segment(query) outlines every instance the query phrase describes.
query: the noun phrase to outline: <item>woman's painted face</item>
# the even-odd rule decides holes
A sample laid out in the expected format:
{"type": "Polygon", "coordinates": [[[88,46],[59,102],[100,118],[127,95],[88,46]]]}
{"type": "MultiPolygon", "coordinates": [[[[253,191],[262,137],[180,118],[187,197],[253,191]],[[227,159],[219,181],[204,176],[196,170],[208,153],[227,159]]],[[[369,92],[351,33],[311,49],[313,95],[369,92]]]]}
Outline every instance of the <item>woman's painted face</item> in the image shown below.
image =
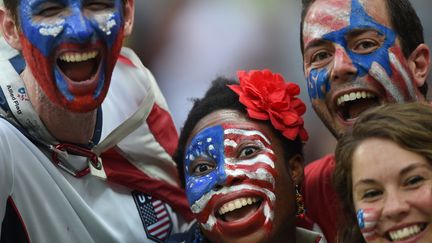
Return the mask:
{"type": "Polygon", "coordinates": [[[22,32],[20,38],[22,45],[22,51],[27,63],[39,85],[52,102],[74,112],[85,112],[95,109],[103,100],[108,90],[113,69],[121,48],[123,37],[124,21],[122,0],[21,0],[19,7],[19,21],[22,32]]]}
{"type": "Polygon", "coordinates": [[[371,138],[362,142],[354,152],[352,169],[353,191],[353,199],[358,218],[360,228],[367,242],[399,242],[410,243],[431,242],[432,236],[432,167],[425,157],[402,148],[390,140],[375,138],[371,138]]]}
{"type": "Polygon", "coordinates": [[[212,113],[199,122],[202,128],[192,136],[186,151],[184,172],[186,181],[186,192],[190,206],[206,236],[216,242],[233,242],[247,238],[253,242],[272,237],[273,231],[279,230],[281,224],[290,225],[294,219],[295,211],[293,183],[284,163],[282,148],[279,142],[267,127],[249,120],[236,111],[228,110],[223,110],[212,113]],[[292,217],[291,221],[286,219],[292,217]]]}

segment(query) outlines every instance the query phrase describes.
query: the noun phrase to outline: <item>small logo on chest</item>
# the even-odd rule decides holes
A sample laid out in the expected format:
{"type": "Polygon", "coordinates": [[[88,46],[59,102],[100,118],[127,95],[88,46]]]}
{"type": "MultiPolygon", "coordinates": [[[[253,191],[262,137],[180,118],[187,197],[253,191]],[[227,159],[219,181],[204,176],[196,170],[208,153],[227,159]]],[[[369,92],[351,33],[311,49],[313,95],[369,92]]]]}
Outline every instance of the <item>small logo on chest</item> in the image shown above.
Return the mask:
{"type": "Polygon", "coordinates": [[[146,233],[148,238],[156,242],[163,242],[167,239],[170,234],[172,230],[172,221],[166,206],[162,201],[153,198],[143,193],[137,191],[133,191],[132,194],[135,202],[146,233]]]}

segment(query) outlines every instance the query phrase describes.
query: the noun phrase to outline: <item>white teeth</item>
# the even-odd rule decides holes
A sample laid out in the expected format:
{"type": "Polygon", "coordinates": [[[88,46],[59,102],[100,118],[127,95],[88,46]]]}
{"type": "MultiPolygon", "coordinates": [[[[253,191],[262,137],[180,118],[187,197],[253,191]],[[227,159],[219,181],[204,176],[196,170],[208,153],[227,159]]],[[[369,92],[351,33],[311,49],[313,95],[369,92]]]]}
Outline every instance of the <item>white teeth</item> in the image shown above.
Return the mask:
{"type": "Polygon", "coordinates": [[[395,241],[404,240],[413,236],[417,234],[421,231],[421,227],[419,225],[416,225],[412,226],[404,228],[394,231],[389,232],[389,235],[392,241],[395,241]]]}
{"type": "Polygon", "coordinates": [[[236,199],[232,201],[225,203],[218,211],[219,214],[222,215],[228,212],[230,212],[248,205],[250,205],[258,201],[260,199],[253,197],[248,197],[246,198],[242,198],[236,199]]]}
{"type": "Polygon", "coordinates": [[[92,51],[90,52],[83,53],[73,52],[68,52],[63,54],[58,58],[61,60],[67,62],[79,62],[86,61],[90,59],[95,58],[98,54],[98,52],[96,51],[92,51]]]}
{"type": "Polygon", "coordinates": [[[376,97],[373,94],[365,91],[359,91],[357,92],[353,92],[340,96],[337,100],[337,105],[339,106],[348,101],[353,101],[359,99],[372,98],[376,97]]]}

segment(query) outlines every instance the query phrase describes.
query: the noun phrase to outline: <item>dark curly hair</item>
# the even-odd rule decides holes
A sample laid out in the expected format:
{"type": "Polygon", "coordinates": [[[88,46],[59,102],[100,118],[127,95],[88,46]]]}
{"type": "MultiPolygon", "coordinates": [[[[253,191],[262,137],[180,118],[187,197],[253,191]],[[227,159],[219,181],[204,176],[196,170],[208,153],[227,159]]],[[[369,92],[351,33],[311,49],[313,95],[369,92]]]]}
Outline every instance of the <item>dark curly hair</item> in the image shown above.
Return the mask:
{"type": "MultiPolygon", "coordinates": [[[[246,108],[239,102],[239,96],[230,89],[227,85],[238,84],[237,80],[228,79],[223,77],[219,77],[211,83],[210,87],[202,99],[194,99],[194,104],[185,122],[180,135],[178,146],[173,158],[177,165],[181,182],[183,187],[185,186],[184,167],[185,150],[189,138],[192,131],[200,120],[211,113],[223,109],[229,109],[236,110],[245,114],[247,114],[246,108]]],[[[298,136],[294,141],[293,141],[286,138],[278,131],[274,129],[269,121],[257,121],[257,122],[266,124],[273,129],[274,132],[282,142],[285,154],[285,158],[288,159],[297,154],[303,155],[303,143],[298,136]]]]}

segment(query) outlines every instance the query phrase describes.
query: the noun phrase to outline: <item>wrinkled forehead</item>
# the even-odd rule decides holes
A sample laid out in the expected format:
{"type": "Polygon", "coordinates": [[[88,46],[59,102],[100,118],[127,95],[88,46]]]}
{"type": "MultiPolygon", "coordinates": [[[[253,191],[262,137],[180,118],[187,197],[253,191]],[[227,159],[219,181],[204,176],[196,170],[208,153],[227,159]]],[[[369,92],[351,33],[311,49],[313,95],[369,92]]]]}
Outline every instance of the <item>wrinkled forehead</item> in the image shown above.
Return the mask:
{"type": "Polygon", "coordinates": [[[305,44],[314,39],[317,39],[328,33],[341,29],[349,25],[350,21],[351,11],[351,1],[343,0],[316,0],[310,7],[306,16],[305,16],[303,28],[303,41],[305,44]]]}

